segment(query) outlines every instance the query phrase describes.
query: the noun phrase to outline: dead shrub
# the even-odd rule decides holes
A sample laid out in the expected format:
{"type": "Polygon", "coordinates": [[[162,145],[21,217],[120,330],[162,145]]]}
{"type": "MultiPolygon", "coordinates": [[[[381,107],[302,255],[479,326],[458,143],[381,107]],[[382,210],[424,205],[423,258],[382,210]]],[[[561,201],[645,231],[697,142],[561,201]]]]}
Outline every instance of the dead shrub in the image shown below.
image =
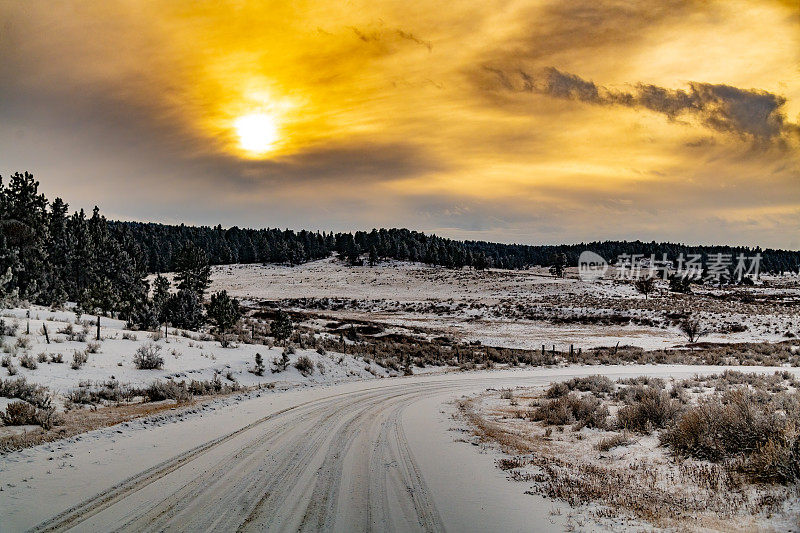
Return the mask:
{"type": "Polygon", "coordinates": [[[85,351],[74,350],[73,357],[73,361],[71,364],[71,368],[75,370],[79,369],[88,361],[88,357],[85,351]]]}
{"type": "Polygon", "coordinates": [[[665,384],[664,379],[650,376],[637,376],[635,377],[620,379],[619,382],[620,384],[631,385],[633,386],[638,385],[655,388],[661,389],[665,388],[665,384]]]}
{"type": "Polygon", "coordinates": [[[550,385],[545,394],[547,398],[559,398],[567,395],[570,391],[569,387],[563,382],[555,382],[550,385]]]}
{"type": "Polygon", "coordinates": [[[20,365],[24,368],[31,369],[29,370],[34,370],[38,367],[37,362],[31,355],[27,354],[21,356],[19,362],[20,360],[20,365]]]}
{"type": "Polygon", "coordinates": [[[313,373],[314,365],[311,359],[307,356],[300,356],[297,360],[294,365],[297,370],[304,376],[307,376],[313,373]]]}
{"type": "Polygon", "coordinates": [[[796,427],[800,411],[797,394],[779,394],[765,397],[743,388],[737,388],[718,396],[701,401],[698,405],[689,409],[669,428],[660,435],[661,442],[677,454],[717,462],[739,458],[738,468],[756,480],[786,483],[800,479],[800,443],[796,427]]]}
{"type": "Polygon", "coordinates": [[[23,401],[16,401],[8,404],[4,413],[0,412],[0,419],[5,425],[9,426],[32,425],[37,423],[36,418],[36,408],[32,405],[23,401]]]}
{"type": "Polygon", "coordinates": [[[211,395],[226,394],[232,392],[236,392],[242,389],[241,385],[235,381],[231,384],[224,384],[217,373],[212,380],[200,381],[192,380],[188,386],[189,392],[193,395],[211,395]]]}
{"type": "Polygon", "coordinates": [[[621,433],[616,433],[599,441],[595,447],[598,451],[604,452],[608,451],[616,447],[628,445],[633,441],[630,436],[626,431],[621,433]]]}
{"type": "Polygon", "coordinates": [[[532,420],[542,422],[546,425],[558,425],[575,424],[577,430],[582,427],[605,428],[609,413],[607,407],[597,398],[591,394],[582,397],[571,393],[566,396],[547,401],[532,411],[530,415],[532,420]]]}
{"type": "Polygon", "coordinates": [[[73,404],[96,405],[106,402],[110,402],[119,403],[123,401],[131,401],[136,394],[129,386],[123,386],[117,380],[112,379],[104,382],[94,382],[86,381],[79,383],[78,388],[73,389],[66,394],[67,400],[73,404]]]}
{"type": "Polygon", "coordinates": [[[670,398],[669,392],[648,387],[637,387],[635,398],[631,403],[620,408],[617,414],[617,420],[619,427],[632,431],[643,433],[649,433],[654,429],[660,429],[672,422],[680,410],[681,406],[679,402],[670,398]]]}
{"type": "Polygon", "coordinates": [[[13,324],[6,323],[5,319],[0,319],[0,337],[12,337],[16,335],[17,325],[13,324]]]}
{"type": "Polygon", "coordinates": [[[54,406],[42,409],[37,409],[34,418],[36,424],[40,426],[45,430],[51,429],[52,427],[61,423],[61,417],[56,412],[54,406]]]}
{"type": "Polygon", "coordinates": [[[171,380],[166,381],[155,381],[142,392],[145,398],[150,402],[169,400],[174,400],[180,403],[192,400],[192,394],[189,390],[184,382],[177,383],[171,380]]]}
{"type": "Polygon", "coordinates": [[[31,348],[32,344],[30,338],[26,336],[22,336],[17,339],[15,346],[20,349],[23,350],[27,350],[31,348]]]}
{"type": "Polygon", "coordinates": [[[663,381],[659,380],[648,384],[640,383],[630,386],[622,387],[615,392],[614,397],[617,400],[627,404],[633,404],[641,401],[643,397],[653,393],[653,391],[660,392],[663,388],[663,381]]]}
{"type": "Polygon", "coordinates": [[[598,375],[574,378],[564,383],[570,391],[590,392],[596,396],[601,396],[614,392],[615,388],[614,382],[606,376],[598,375]]]}
{"type": "Polygon", "coordinates": [[[133,362],[135,367],[140,370],[150,370],[163,368],[164,360],[159,354],[162,348],[161,346],[153,342],[148,342],[148,343],[139,347],[134,355],[133,362]]]}
{"type": "Polygon", "coordinates": [[[800,442],[795,432],[787,432],[785,426],[778,436],[771,438],[755,452],[751,454],[743,464],[741,469],[757,482],[766,483],[778,483],[787,484],[795,482],[800,478],[800,442]]]}
{"type": "Polygon", "coordinates": [[[13,398],[19,399],[40,408],[48,408],[52,401],[49,389],[43,386],[29,383],[27,383],[25,377],[5,380],[0,379],[0,397],[13,398]]]}

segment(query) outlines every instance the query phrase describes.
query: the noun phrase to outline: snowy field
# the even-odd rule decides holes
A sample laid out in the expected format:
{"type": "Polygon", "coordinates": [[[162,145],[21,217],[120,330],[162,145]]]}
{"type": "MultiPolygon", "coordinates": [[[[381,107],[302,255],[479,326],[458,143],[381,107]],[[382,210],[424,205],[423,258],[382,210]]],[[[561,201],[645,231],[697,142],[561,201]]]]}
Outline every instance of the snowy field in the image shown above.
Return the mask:
{"type": "Polygon", "coordinates": [[[6,337],[6,351],[17,372],[16,377],[24,377],[28,382],[46,385],[56,392],[64,393],[86,381],[95,382],[112,380],[137,386],[145,386],[157,379],[210,381],[216,376],[229,382],[237,381],[241,386],[326,383],[390,375],[382,367],[366,365],[352,356],[333,353],[322,355],[313,350],[296,348],[286,370],[274,374],[270,369],[271,363],[283,353],[283,347],[238,343],[226,348],[209,336],[201,333],[170,329],[168,337],[150,332],[127,330],[123,321],[101,317],[100,341],[96,342],[96,317],[84,315],[80,320],[70,311],[54,312],[38,306],[32,306],[28,309],[13,309],[0,312],[0,317],[17,330],[17,337],[6,337]],[[138,348],[150,344],[158,345],[164,362],[162,369],[138,370],[132,362],[138,348]],[[85,352],[89,346],[97,344],[97,353],[87,353],[87,362],[79,369],[70,368],[75,352],[85,352]],[[292,365],[302,356],[308,357],[314,364],[314,371],[305,376],[292,365]],[[267,367],[262,377],[253,374],[256,353],[260,353],[267,367]],[[19,362],[25,353],[37,361],[35,369],[24,368],[19,362]],[[43,323],[49,329],[50,344],[46,341],[42,328],[43,323]],[[60,355],[63,363],[51,362],[60,355]],[[44,362],[37,362],[42,353],[44,362]],[[72,334],[63,331],[71,327],[72,334]]]}
{"type": "MultiPolygon", "coordinates": [[[[209,331],[132,331],[123,321],[101,317],[99,342],[94,317],[34,306],[0,310],[3,329],[1,384],[9,392],[15,380],[44,387],[64,425],[0,425],[0,437],[14,443],[0,454],[0,531],[37,530],[321,530],[347,531],[371,529],[484,531],[491,530],[642,530],[654,525],[638,516],[595,512],[596,508],[574,508],[564,501],[529,493],[495,465],[507,456],[497,447],[475,438],[455,407],[466,398],[489,398],[488,411],[498,416],[500,388],[517,388],[532,398],[554,381],[601,373],[615,378],[643,375],[682,378],[723,371],[724,366],[631,364],[637,361],[701,362],[702,347],[689,347],[677,324],[690,315],[709,329],[702,341],[757,344],[739,364],[782,365],[737,367],[748,372],[797,371],[800,288],[796,277],[766,278],[754,286],[718,289],[698,287],[691,295],[670,294],[663,283],[646,299],[630,283],[611,279],[584,283],[573,273],[556,280],[541,268],[522,271],[456,271],[393,261],[370,267],[350,267],[333,258],[297,266],[232,265],[213,268],[211,293],[223,289],[242,300],[247,315],[227,348],[209,331]],[[268,335],[277,309],[288,311],[296,328],[289,348],[268,335]],[[150,399],[145,391],[156,383],[193,384],[194,396],[150,399]],[[635,349],[631,359],[616,359],[616,347],[635,346],[684,359],[639,359],[635,349]],[[134,357],[144,349],[164,359],[161,369],[139,370],[134,357]],[[570,346],[583,350],[589,364],[627,361],[629,365],[569,366],[570,346]],[[132,391],[133,397],[79,401],[82,390],[108,394],[120,389],[132,391]],[[562,353],[536,359],[543,344],[562,353]],[[256,374],[256,354],[264,361],[264,371],[256,374]]],[[[673,463],[652,439],[643,438],[617,454],[657,456],[667,472],[673,463]]],[[[742,524],[785,530],[789,506],[774,517],[759,516],[742,524]]],[[[570,452],[579,457],[580,446],[604,437],[598,430],[571,432],[570,452]]],[[[0,410],[20,401],[20,394],[0,397],[0,410]]],[[[709,529],[738,530],[729,518],[709,529]]],[[[510,420],[516,430],[533,434],[521,420],[510,420]]],[[[722,356],[715,364],[731,363],[722,356]]]]}
{"type": "Polygon", "coordinates": [[[273,265],[235,265],[214,267],[212,290],[224,290],[254,305],[262,301],[278,302],[287,307],[323,312],[333,317],[378,321],[387,324],[442,332],[465,342],[479,341],[486,345],[526,349],[556,346],[560,351],[571,345],[585,349],[599,346],[630,345],[650,349],[669,348],[687,343],[670,315],[694,313],[711,331],[701,339],[710,342],[777,342],[800,334],[800,279],[796,276],[766,277],[756,286],[718,289],[699,287],[690,295],[669,293],[666,282],[659,281],[656,293],[648,297],[638,294],[630,281],[617,280],[612,269],[605,278],[592,282],[581,281],[573,270],[563,279],[555,279],[542,268],[518,271],[495,271],[453,270],[392,261],[373,266],[351,267],[331,258],[293,267],[273,265]]]}
{"type": "MultiPolygon", "coordinates": [[[[17,448],[55,439],[152,413],[193,399],[204,404],[211,397],[257,388],[279,390],[401,375],[400,368],[388,369],[358,355],[292,345],[286,348],[267,339],[262,343],[234,342],[226,347],[208,333],[169,329],[168,333],[129,330],[123,321],[100,317],[100,340],[97,340],[96,317],[80,316],[69,310],[55,311],[39,306],[3,310],[0,314],[4,336],[0,356],[0,412],[8,418],[0,421],[0,450],[17,448]],[[136,363],[137,351],[151,352],[162,361],[160,368],[140,369],[136,363]],[[8,409],[31,410],[12,418],[8,409]],[[256,354],[261,356],[263,371],[257,373],[256,354]],[[175,383],[179,389],[164,390],[175,383]]],[[[417,372],[440,371],[432,366],[417,372]]]]}

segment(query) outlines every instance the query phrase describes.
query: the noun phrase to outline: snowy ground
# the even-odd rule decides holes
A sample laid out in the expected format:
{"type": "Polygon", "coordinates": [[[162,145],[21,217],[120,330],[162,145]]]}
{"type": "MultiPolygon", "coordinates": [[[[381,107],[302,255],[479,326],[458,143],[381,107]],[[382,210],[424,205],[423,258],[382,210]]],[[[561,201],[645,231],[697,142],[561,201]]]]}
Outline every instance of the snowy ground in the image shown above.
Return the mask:
{"type": "MultiPolygon", "coordinates": [[[[110,530],[302,530],[361,531],[373,528],[382,530],[483,531],[620,530],[650,529],[646,524],[615,518],[592,521],[573,512],[565,503],[524,494],[524,487],[507,481],[505,474],[494,466],[499,452],[457,441],[448,402],[492,388],[547,386],[551,381],[596,373],[596,368],[514,370],[411,377],[356,382],[328,387],[314,387],[280,393],[263,391],[237,402],[223,401],[206,409],[140,421],[0,456],[2,530],[15,531],[41,526],[37,530],[110,530]]],[[[719,367],[603,367],[610,377],[641,375],[688,377],[698,373],[720,372],[719,367]]],[[[746,371],[774,371],[750,368],[746,371]]]]}
{"type": "MultiPolygon", "coordinates": [[[[476,445],[488,446],[496,453],[501,450],[498,467],[529,494],[539,494],[573,502],[575,511],[585,522],[596,516],[635,517],[668,529],[743,531],[797,531],[800,527],[800,507],[796,485],[754,483],[738,473],[735,460],[725,464],[673,455],[659,440],[659,430],[629,431],[618,428],[614,419],[623,402],[624,389],[637,386],[630,382],[616,382],[605,382],[610,388],[570,393],[576,398],[598,398],[601,405],[609,408],[608,423],[601,428],[584,426],[575,421],[560,425],[536,420],[532,415],[537,408],[554,401],[539,387],[521,387],[510,389],[490,388],[477,395],[457,400],[459,411],[456,416],[470,431],[461,439],[476,445]]],[[[765,381],[745,384],[736,377],[730,378],[721,373],[694,376],[687,381],[667,380],[665,386],[679,391],[687,409],[724,391],[751,390],[765,395],[785,391],[790,394],[797,390],[796,372],[791,376],[783,372],[779,375],[765,375],[765,381]]]]}
{"type": "Polygon", "coordinates": [[[389,372],[376,365],[368,365],[352,356],[332,352],[322,355],[311,349],[296,349],[296,353],[290,356],[290,366],[284,371],[275,374],[270,371],[272,361],[281,356],[284,348],[253,344],[238,344],[224,349],[220,343],[194,332],[185,332],[190,336],[177,335],[171,328],[169,338],[155,336],[149,332],[126,330],[124,321],[101,317],[101,339],[97,353],[88,353],[88,361],[81,369],[73,370],[70,366],[75,351],[84,351],[95,339],[95,318],[85,315],[78,321],[73,311],[54,311],[34,305],[28,309],[21,308],[1,311],[0,315],[9,325],[16,325],[17,337],[5,337],[4,351],[18,371],[16,377],[25,377],[28,382],[45,385],[62,395],[82,382],[113,380],[135,386],[146,386],[158,379],[194,380],[201,381],[213,379],[216,374],[229,382],[233,379],[243,386],[262,384],[310,384],[388,376],[389,372]],[[160,354],[165,361],[162,370],[138,370],[133,363],[133,357],[139,347],[153,342],[161,348],[160,354]],[[39,362],[36,369],[23,368],[19,360],[25,353],[37,359],[40,354],[45,354],[50,362],[56,354],[62,355],[63,363],[39,362]],[[315,368],[311,374],[304,376],[292,365],[302,355],[314,361],[315,368]],[[252,373],[256,353],[260,353],[268,368],[262,377],[252,373]],[[71,324],[76,340],[69,340],[67,333],[59,333],[71,324]],[[42,331],[43,323],[48,327],[51,342],[48,344],[42,331]],[[83,333],[86,339],[77,341],[77,336],[83,333]]]}
{"type": "MultiPolygon", "coordinates": [[[[452,400],[499,387],[543,387],[552,381],[588,374],[682,376],[721,371],[720,367],[682,366],[545,368],[446,373],[442,367],[414,368],[415,377],[399,377],[402,371],[383,368],[352,349],[348,354],[297,348],[289,363],[305,356],[315,363],[306,376],[291,365],[283,372],[269,371],[284,348],[242,343],[226,349],[206,333],[170,331],[169,337],[129,331],[121,321],[102,318],[100,346],[94,347],[94,317],[35,307],[1,311],[0,317],[16,331],[3,338],[3,353],[20,377],[58,392],[57,407],[64,409],[63,396],[82,384],[110,381],[144,387],[157,380],[204,381],[219,379],[226,384],[272,386],[174,410],[0,456],[0,531],[26,529],[44,521],[55,530],[229,529],[444,530],[637,529],[648,525],[614,518],[589,523],[562,502],[526,495],[493,465],[500,455],[489,447],[455,442],[464,428],[454,427],[452,400]],[[137,370],[132,362],[136,350],[154,342],[165,362],[162,370],[137,370]],[[74,353],[88,351],[88,361],[77,371],[70,366],[74,353]],[[258,352],[268,368],[262,377],[251,373],[258,352]],[[36,369],[21,366],[25,356],[36,362],[36,369]]],[[[441,335],[463,342],[481,341],[482,345],[531,349],[631,345],[656,349],[686,344],[672,317],[691,311],[714,331],[703,340],[726,342],[774,342],[800,332],[797,278],[769,279],[754,288],[702,289],[691,295],[671,295],[665,289],[645,300],[629,283],[608,279],[595,282],[552,278],[542,268],[518,272],[451,270],[390,261],[374,267],[348,267],[333,258],[298,266],[233,265],[214,268],[212,291],[224,289],[243,300],[255,317],[279,307],[293,311],[304,335],[350,343],[343,334],[353,321],[384,326],[377,335],[403,336],[406,348],[441,335]]],[[[8,368],[1,368],[0,377],[8,381],[8,368]]],[[[771,371],[775,369],[747,367],[747,371],[771,371]]],[[[12,401],[0,397],[0,409],[12,401]]]]}
{"type": "Polygon", "coordinates": [[[606,278],[593,282],[581,281],[573,271],[564,279],[555,279],[541,268],[519,271],[458,271],[392,261],[373,266],[350,267],[333,258],[292,267],[275,265],[237,265],[214,267],[212,291],[223,289],[253,304],[263,301],[279,302],[286,307],[324,312],[333,317],[378,321],[393,325],[440,331],[466,342],[479,341],[487,345],[531,349],[555,345],[557,350],[567,349],[570,344],[584,349],[598,346],[631,345],[649,349],[662,349],[686,343],[670,314],[693,312],[712,331],[702,339],[711,342],[773,342],[787,339],[786,334],[800,335],[800,281],[797,277],[765,278],[760,286],[717,289],[698,287],[693,295],[678,295],[667,292],[665,282],[659,282],[657,293],[647,298],[637,293],[630,282],[615,279],[612,270],[606,278]]]}

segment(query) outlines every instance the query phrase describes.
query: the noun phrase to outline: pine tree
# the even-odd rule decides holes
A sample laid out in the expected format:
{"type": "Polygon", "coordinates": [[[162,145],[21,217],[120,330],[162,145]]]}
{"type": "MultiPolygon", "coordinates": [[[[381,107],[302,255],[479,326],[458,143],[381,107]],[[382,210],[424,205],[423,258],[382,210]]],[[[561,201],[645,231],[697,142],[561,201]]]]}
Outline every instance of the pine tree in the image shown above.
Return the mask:
{"type": "Polygon", "coordinates": [[[160,274],[158,274],[155,279],[153,285],[153,290],[152,303],[154,313],[160,323],[166,322],[167,308],[167,303],[170,297],[170,283],[168,279],[160,274]]]}
{"type": "Polygon", "coordinates": [[[285,342],[293,333],[293,325],[290,317],[286,312],[279,310],[277,315],[271,324],[270,328],[271,334],[276,340],[285,342]]]}
{"type": "Polygon", "coordinates": [[[202,325],[204,321],[202,307],[197,294],[193,291],[183,289],[170,296],[166,304],[166,321],[176,328],[192,330],[198,330],[202,325]]]}
{"type": "Polygon", "coordinates": [[[655,278],[647,276],[648,277],[642,277],[638,279],[634,282],[634,286],[639,293],[644,294],[646,299],[648,298],[649,294],[655,290],[655,278]]]}
{"type": "Polygon", "coordinates": [[[8,267],[4,274],[0,275],[0,307],[9,307],[17,305],[18,294],[16,289],[9,288],[13,285],[12,282],[13,276],[11,267],[8,267]]]}
{"type": "Polygon", "coordinates": [[[565,276],[567,261],[566,254],[562,253],[557,253],[552,255],[551,261],[551,265],[549,271],[553,276],[561,278],[565,276]]]}
{"type": "Polygon", "coordinates": [[[273,373],[276,373],[284,371],[288,368],[290,361],[288,354],[286,349],[282,353],[280,358],[275,358],[272,363],[276,366],[272,370],[273,373]]]}
{"type": "Polygon", "coordinates": [[[691,281],[688,276],[681,276],[677,274],[669,275],[669,289],[671,292],[682,293],[691,293],[691,281]]]}
{"type": "Polygon", "coordinates": [[[48,254],[51,267],[46,299],[52,307],[62,308],[69,297],[67,281],[65,275],[69,267],[73,250],[73,241],[67,227],[67,218],[68,206],[61,198],[57,198],[52,202],[48,219],[48,229],[49,233],[48,254]]]}
{"type": "Polygon", "coordinates": [[[255,366],[252,372],[258,376],[263,376],[265,370],[265,366],[263,360],[263,358],[260,353],[255,353],[255,366]]]}
{"type": "Polygon", "coordinates": [[[44,195],[38,192],[39,183],[29,172],[23,174],[15,173],[10,179],[8,185],[4,187],[0,179],[0,230],[5,240],[1,250],[4,256],[0,269],[12,268],[12,290],[16,289],[20,298],[30,301],[38,301],[39,297],[47,293],[47,283],[51,278],[46,243],[49,239],[46,222],[47,216],[47,201],[44,195]]]}
{"type": "Polygon", "coordinates": [[[226,332],[236,324],[241,319],[241,312],[238,300],[230,298],[224,290],[211,295],[210,301],[207,307],[207,316],[215,325],[221,336],[221,343],[223,347],[227,347],[228,343],[226,336],[226,332]]]}
{"type": "Polygon", "coordinates": [[[89,289],[84,291],[78,304],[84,312],[96,315],[96,340],[100,340],[100,318],[101,314],[106,314],[111,310],[115,308],[118,302],[116,296],[112,283],[109,279],[104,278],[96,281],[89,289]]]}
{"type": "Polygon", "coordinates": [[[205,251],[190,243],[180,251],[175,260],[175,266],[177,286],[179,290],[194,292],[197,296],[201,301],[205,292],[210,284],[210,269],[208,256],[205,251]]]}

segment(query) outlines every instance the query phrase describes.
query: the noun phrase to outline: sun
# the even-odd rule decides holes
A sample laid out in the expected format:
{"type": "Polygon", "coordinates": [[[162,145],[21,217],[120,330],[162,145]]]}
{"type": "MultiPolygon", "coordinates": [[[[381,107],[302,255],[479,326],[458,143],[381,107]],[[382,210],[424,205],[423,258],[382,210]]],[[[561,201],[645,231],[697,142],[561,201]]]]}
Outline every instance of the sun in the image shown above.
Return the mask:
{"type": "Polygon", "coordinates": [[[239,142],[242,149],[252,154],[257,155],[263,154],[270,151],[279,139],[279,129],[274,117],[265,113],[254,113],[241,116],[234,121],[234,127],[239,138],[239,142]]]}

